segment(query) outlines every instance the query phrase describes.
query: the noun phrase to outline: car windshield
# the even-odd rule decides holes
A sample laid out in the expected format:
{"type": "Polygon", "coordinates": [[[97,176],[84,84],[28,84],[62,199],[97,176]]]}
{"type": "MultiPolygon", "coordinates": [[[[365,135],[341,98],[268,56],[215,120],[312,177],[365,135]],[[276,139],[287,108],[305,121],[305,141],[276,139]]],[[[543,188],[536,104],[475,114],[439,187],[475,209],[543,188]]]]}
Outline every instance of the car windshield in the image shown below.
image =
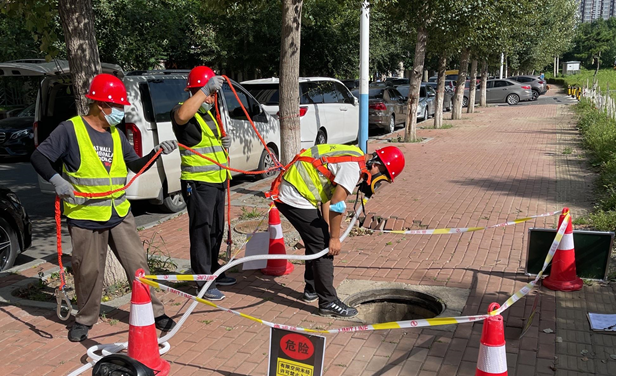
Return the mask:
{"type": "Polygon", "coordinates": [[[407,98],[409,93],[409,85],[406,85],[402,86],[398,86],[396,89],[401,93],[403,97],[407,98]]]}
{"type": "Polygon", "coordinates": [[[382,99],[384,94],[384,89],[370,89],[368,95],[369,99],[382,99]]]}
{"type": "Polygon", "coordinates": [[[31,104],[31,105],[27,107],[18,114],[17,117],[31,117],[35,116],[35,104],[31,104]]]}
{"type": "Polygon", "coordinates": [[[249,84],[243,85],[255,99],[259,102],[264,105],[279,105],[279,85],[275,83],[271,84],[249,84]]]}

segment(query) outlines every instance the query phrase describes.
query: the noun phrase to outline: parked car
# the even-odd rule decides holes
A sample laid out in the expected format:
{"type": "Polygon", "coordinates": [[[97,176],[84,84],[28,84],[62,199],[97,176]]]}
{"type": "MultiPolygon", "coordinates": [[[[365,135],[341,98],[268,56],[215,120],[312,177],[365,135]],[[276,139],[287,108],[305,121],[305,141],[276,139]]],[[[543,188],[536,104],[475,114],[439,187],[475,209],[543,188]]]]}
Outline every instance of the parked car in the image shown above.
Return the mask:
{"type": "MultiPolygon", "coordinates": [[[[508,103],[509,105],[513,105],[517,104],[521,101],[527,101],[532,100],[532,93],[530,85],[524,85],[509,79],[493,79],[487,81],[486,98],[488,103],[508,103]]],[[[467,81],[464,94],[463,103],[464,107],[468,105],[469,91],[469,86],[467,81]]],[[[480,90],[480,85],[475,85],[476,87],[475,103],[479,103],[480,90]]]]}
{"type": "Polygon", "coordinates": [[[0,120],[0,157],[18,157],[29,156],[34,150],[34,138],[33,127],[35,111],[34,110],[36,105],[32,104],[19,112],[16,116],[0,120]]]}
{"type": "MultiPolygon", "coordinates": [[[[369,126],[375,128],[380,128],[386,133],[394,132],[397,125],[402,124],[404,126],[407,114],[407,99],[397,90],[391,87],[387,87],[383,85],[379,85],[370,87],[368,95],[369,103],[369,126]]],[[[355,90],[351,93],[357,97],[359,94],[359,90],[355,90]]]]}
{"type": "Polygon", "coordinates": [[[7,188],[0,187],[0,271],[8,269],[12,267],[17,256],[31,246],[32,239],[32,226],[29,218],[17,195],[7,188]]]}
{"type": "Polygon", "coordinates": [[[409,78],[393,77],[389,77],[387,78],[386,78],[385,82],[387,86],[393,86],[393,87],[401,85],[408,85],[409,83],[409,78]]]}
{"type": "MultiPolygon", "coordinates": [[[[447,85],[446,85],[444,89],[444,94],[442,110],[445,111],[451,111],[451,110],[453,106],[453,93],[452,88],[447,85]]],[[[425,85],[428,86],[432,87],[435,92],[437,92],[437,82],[426,82],[425,85]]]]}
{"type": "Polygon", "coordinates": [[[547,85],[546,81],[541,79],[537,76],[525,75],[510,77],[508,79],[516,81],[525,85],[530,85],[532,92],[532,100],[535,101],[540,95],[544,95],[547,91],[547,85]]]}
{"type": "MultiPolygon", "coordinates": [[[[332,78],[318,77],[301,77],[299,80],[301,144],[301,148],[309,148],[317,144],[333,143],[340,144],[353,142],[357,139],[359,126],[359,118],[358,101],[341,81],[332,78]]],[[[279,78],[268,78],[246,81],[241,83],[263,106],[267,112],[278,119],[279,103],[279,78]]]]}
{"type": "Polygon", "coordinates": [[[341,80],[342,83],[350,90],[352,90],[359,87],[360,85],[359,80],[357,79],[351,79],[349,80],[341,80]]]}
{"type": "MultiPolygon", "coordinates": [[[[420,96],[417,111],[417,117],[426,120],[431,116],[434,116],[435,112],[435,99],[436,93],[433,88],[422,83],[420,87],[420,96]]],[[[409,92],[409,85],[401,85],[396,88],[406,98],[408,98],[409,92]]]]}
{"type": "MultiPolygon", "coordinates": [[[[187,99],[189,94],[185,90],[188,71],[180,70],[166,70],[123,72],[118,65],[102,64],[102,72],[116,75],[122,79],[127,89],[130,106],[125,106],[125,119],[117,128],[123,130],[138,156],[143,156],[161,141],[175,139],[171,124],[170,111],[175,105],[187,99]]],[[[0,76],[38,76],[42,78],[35,108],[34,134],[35,146],[44,140],[59,123],[76,115],[74,96],[67,61],[35,63],[16,61],[0,64],[0,76]]],[[[218,101],[223,125],[233,140],[229,153],[231,166],[243,170],[261,170],[273,163],[240,107],[229,85],[225,83],[218,101]]],[[[139,177],[125,192],[129,200],[148,200],[152,203],[160,205],[168,212],[177,212],[185,207],[180,190],[180,154],[178,150],[158,160],[155,166],[139,177]]],[[[268,114],[259,103],[239,83],[231,82],[269,148],[278,156],[280,149],[280,128],[277,120],[268,114]]],[[[39,177],[39,184],[43,192],[54,193],[52,185],[39,177]]],[[[129,179],[133,176],[130,172],[129,179]]]]}

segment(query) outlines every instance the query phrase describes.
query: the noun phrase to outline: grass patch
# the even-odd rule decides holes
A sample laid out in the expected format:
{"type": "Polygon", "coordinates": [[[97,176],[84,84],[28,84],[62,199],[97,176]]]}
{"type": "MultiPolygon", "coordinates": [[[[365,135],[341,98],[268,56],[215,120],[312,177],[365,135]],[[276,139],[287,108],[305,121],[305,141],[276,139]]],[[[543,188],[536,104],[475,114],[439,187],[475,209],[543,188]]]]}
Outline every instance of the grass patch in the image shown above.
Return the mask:
{"type": "MultiPolygon", "coordinates": [[[[563,75],[561,74],[556,77],[552,77],[552,74],[547,74],[546,76],[550,83],[562,84],[567,87],[568,85],[573,86],[585,87],[589,81],[589,86],[592,86],[594,77],[595,70],[587,70],[582,68],[579,74],[571,75],[563,75]]],[[[605,91],[608,83],[610,90],[616,90],[616,71],[613,69],[600,69],[598,73],[597,77],[600,90],[605,91]]],[[[613,98],[615,95],[613,92],[613,98]]]]}
{"type": "Polygon", "coordinates": [[[583,99],[574,107],[578,117],[577,126],[583,137],[583,146],[587,152],[587,156],[591,165],[599,171],[600,175],[597,181],[596,198],[597,203],[593,212],[589,217],[593,228],[603,231],[615,231],[616,183],[616,127],[615,120],[610,118],[595,108],[589,100],[583,99]]]}
{"type": "Polygon", "coordinates": [[[261,212],[257,210],[258,209],[254,207],[250,209],[250,210],[243,206],[241,209],[241,213],[239,217],[240,220],[246,220],[255,218],[259,218],[262,214],[261,212]]]}
{"type": "Polygon", "coordinates": [[[441,128],[435,128],[438,129],[450,129],[454,127],[455,126],[449,123],[444,123],[446,124],[442,124],[441,128]]]}
{"type": "Polygon", "coordinates": [[[572,148],[570,147],[565,147],[563,151],[562,150],[562,154],[567,155],[572,154],[572,148]]]}
{"type": "Polygon", "coordinates": [[[399,136],[391,138],[388,139],[388,142],[393,143],[417,143],[425,141],[423,140],[425,139],[421,137],[417,138],[414,140],[407,142],[404,140],[404,136],[399,135],[399,136]]]}

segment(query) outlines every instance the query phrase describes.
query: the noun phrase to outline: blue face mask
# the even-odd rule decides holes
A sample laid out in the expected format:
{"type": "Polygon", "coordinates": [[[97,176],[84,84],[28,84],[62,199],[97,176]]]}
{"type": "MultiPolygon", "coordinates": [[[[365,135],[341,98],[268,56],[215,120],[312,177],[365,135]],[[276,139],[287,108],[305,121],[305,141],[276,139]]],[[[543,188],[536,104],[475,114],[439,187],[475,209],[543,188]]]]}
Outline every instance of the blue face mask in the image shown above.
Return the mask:
{"type": "Polygon", "coordinates": [[[111,126],[115,126],[121,122],[125,116],[124,111],[114,107],[110,107],[112,111],[109,115],[105,114],[105,118],[109,125],[111,126]]]}

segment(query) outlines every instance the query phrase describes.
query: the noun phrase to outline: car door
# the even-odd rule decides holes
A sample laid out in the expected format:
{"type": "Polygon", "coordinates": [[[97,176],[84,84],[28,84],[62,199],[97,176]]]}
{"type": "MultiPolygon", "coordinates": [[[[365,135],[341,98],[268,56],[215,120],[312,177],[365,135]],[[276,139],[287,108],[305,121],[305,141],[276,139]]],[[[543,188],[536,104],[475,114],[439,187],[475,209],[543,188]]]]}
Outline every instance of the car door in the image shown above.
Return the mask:
{"type": "Polygon", "coordinates": [[[323,94],[323,103],[321,106],[325,115],[326,122],[322,126],[326,129],[327,135],[327,143],[345,143],[345,111],[341,111],[337,91],[332,81],[320,81],[319,85],[323,94]]]}
{"type": "Polygon", "coordinates": [[[495,99],[494,99],[496,95],[495,93],[495,89],[494,84],[495,84],[495,80],[489,80],[487,81],[486,92],[486,98],[487,102],[492,103],[490,102],[495,102],[495,99]]]}
{"type": "Polygon", "coordinates": [[[358,105],[355,98],[347,88],[341,83],[334,81],[333,83],[337,94],[339,106],[339,110],[342,114],[343,122],[340,123],[342,134],[342,142],[354,142],[358,136],[359,128],[359,116],[358,105]]]}
{"type": "Polygon", "coordinates": [[[390,100],[394,109],[395,119],[395,124],[399,124],[405,121],[405,112],[406,102],[402,94],[398,90],[390,88],[392,89],[388,89],[390,100]]]}
{"type": "Polygon", "coordinates": [[[235,95],[227,82],[222,87],[224,102],[224,114],[227,120],[224,123],[226,134],[231,137],[232,142],[229,150],[230,166],[234,168],[247,171],[254,170],[257,168],[261,154],[264,148],[256,133],[242,108],[241,103],[253,121],[259,132],[262,134],[272,130],[267,129],[268,125],[266,116],[258,102],[244,90],[241,86],[234,82],[231,82],[236,93],[235,95]]]}
{"type": "Polygon", "coordinates": [[[427,94],[427,101],[429,108],[429,114],[434,115],[436,111],[435,102],[436,93],[432,86],[428,85],[426,86],[427,94]]]}
{"type": "Polygon", "coordinates": [[[505,99],[508,94],[508,86],[510,85],[507,81],[503,80],[494,80],[494,86],[491,91],[491,97],[487,96],[487,101],[494,102],[505,102],[505,99]]]}

